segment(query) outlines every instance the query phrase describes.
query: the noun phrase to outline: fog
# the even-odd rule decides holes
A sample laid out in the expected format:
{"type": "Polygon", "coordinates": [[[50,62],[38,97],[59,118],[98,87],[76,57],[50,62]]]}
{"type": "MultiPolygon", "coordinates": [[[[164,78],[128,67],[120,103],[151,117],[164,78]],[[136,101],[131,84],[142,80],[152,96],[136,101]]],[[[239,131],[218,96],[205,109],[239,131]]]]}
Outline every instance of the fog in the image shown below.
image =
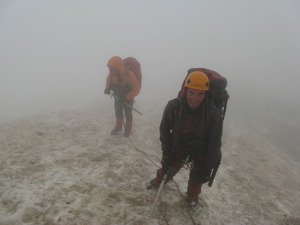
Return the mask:
{"type": "Polygon", "coordinates": [[[108,71],[106,64],[111,56],[117,55],[123,58],[129,56],[137,58],[141,63],[143,75],[143,85],[140,95],[135,99],[140,106],[150,101],[159,104],[164,104],[176,95],[189,67],[206,67],[217,71],[227,78],[230,97],[226,120],[236,120],[274,138],[280,144],[289,145],[288,149],[296,155],[298,151],[300,123],[299,79],[300,71],[298,64],[300,57],[300,1],[294,0],[240,1],[236,0],[224,1],[181,1],[177,0],[163,1],[139,1],[135,0],[125,1],[70,1],[1,0],[0,8],[0,122],[12,120],[27,116],[81,106],[95,101],[99,102],[108,97],[103,94],[105,82],[108,71]]]}
{"type": "MultiPolygon", "coordinates": [[[[215,70],[227,78],[230,97],[224,123],[223,148],[223,160],[212,188],[205,187],[201,199],[210,207],[203,207],[201,212],[192,215],[203,224],[298,224],[299,199],[300,91],[298,87],[300,83],[300,0],[255,0],[251,1],[229,0],[225,1],[191,0],[140,1],[136,0],[82,0],[0,0],[0,172],[1,224],[35,224],[46,221],[50,224],[112,224],[123,224],[124,219],[139,224],[190,224],[189,216],[185,214],[174,183],[166,187],[151,221],[145,216],[157,192],[145,191],[144,182],[154,176],[156,169],[142,153],[146,152],[158,165],[161,157],[158,127],[164,105],[171,99],[176,97],[188,69],[192,67],[203,67],[215,70]],[[113,99],[104,94],[105,81],[108,73],[107,62],[115,54],[123,58],[131,56],[140,60],[143,75],[142,88],[134,106],[142,112],[143,116],[134,113],[133,132],[129,139],[108,134],[114,123],[113,99]]],[[[184,174],[177,176],[181,190],[186,190],[186,178],[184,174]]]]}

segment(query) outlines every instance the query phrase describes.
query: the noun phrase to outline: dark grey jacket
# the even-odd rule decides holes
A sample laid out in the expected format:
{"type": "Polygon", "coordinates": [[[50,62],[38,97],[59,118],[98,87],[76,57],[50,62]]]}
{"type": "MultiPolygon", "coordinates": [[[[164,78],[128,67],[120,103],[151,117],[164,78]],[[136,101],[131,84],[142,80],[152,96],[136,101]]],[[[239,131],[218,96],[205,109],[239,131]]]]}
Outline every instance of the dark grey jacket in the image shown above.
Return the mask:
{"type": "Polygon", "coordinates": [[[220,109],[216,108],[213,102],[206,98],[198,109],[194,110],[191,110],[186,100],[185,96],[170,100],[165,107],[160,126],[160,138],[163,156],[171,157],[172,153],[176,151],[182,151],[192,155],[196,155],[201,154],[205,156],[204,166],[206,169],[210,169],[214,167],[216,163],[220,163],[222,155],[221,150],[221,142],[223,122],[220,109]]]}

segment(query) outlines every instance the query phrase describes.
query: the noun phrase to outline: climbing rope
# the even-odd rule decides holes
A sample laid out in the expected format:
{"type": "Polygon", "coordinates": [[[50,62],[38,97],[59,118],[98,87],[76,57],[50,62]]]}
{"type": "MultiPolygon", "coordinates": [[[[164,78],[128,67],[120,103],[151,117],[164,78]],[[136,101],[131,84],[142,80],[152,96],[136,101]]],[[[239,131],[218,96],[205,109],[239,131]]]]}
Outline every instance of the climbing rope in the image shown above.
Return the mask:
{"type": "Polygon", "coordinates": [[[154,160],[151,160],[151,159],[145,152],[141,150],[137,147],[136,146],[130,138],[128,136],[128,139],[133,147],[138,151],[145,155],[148,160],[154,165],[159,168],[159,166],[152,161],[154,160]]]}

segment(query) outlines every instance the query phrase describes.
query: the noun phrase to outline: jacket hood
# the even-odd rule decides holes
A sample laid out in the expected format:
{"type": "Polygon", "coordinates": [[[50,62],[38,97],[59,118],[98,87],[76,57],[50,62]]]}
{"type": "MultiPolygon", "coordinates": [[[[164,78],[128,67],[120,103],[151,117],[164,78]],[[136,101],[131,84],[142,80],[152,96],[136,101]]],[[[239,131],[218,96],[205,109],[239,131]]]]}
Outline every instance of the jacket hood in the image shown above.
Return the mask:
{"type": "Polygon", "coordinates": [[[110,58],[108,62],[107,66],[112,67],[113,67],[119,71],[122,77],[124,76],[125,70],[125,66],[122,59],[118,56],[114,56],[110,58]]]}

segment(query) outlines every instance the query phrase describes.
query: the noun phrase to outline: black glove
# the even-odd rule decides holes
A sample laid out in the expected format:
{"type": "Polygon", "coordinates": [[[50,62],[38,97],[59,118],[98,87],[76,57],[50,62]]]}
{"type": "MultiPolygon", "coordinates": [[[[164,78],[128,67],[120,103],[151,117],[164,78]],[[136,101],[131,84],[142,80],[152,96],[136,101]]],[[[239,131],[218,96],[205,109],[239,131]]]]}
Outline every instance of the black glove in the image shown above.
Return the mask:
{"type": "Polygon", "coordinates": [[[171,164],[171,159],[168,157],[163,157],[161,161],[161,163],[163,171],[164,174],[168,174],[171,164]]]}
{"type": "Polygon", "coordinates": [[[204,168],[202,171],[197,174],[197,180],[198,182],[203,184],[204,183],[208,182],[210,179],[211,169],[207,168],[204,168]]]}
{"type": "Polygon", "coordinates": [[[105,88],[104,93],[104,94],[109,95],[110,95],[111,91],[110,88],[105,88]]]}

